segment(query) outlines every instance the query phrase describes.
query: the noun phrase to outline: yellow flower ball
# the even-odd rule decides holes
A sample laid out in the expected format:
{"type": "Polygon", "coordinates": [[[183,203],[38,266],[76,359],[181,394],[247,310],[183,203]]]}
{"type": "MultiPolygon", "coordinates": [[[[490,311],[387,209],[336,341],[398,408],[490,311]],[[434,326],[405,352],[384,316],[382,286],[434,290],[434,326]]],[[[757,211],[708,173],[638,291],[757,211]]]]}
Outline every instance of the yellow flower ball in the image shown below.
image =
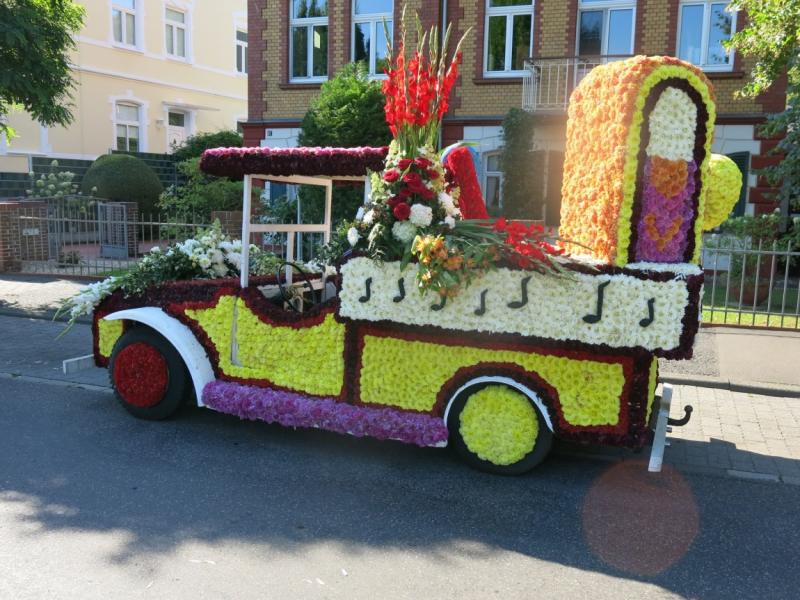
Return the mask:
{"type": "Polygon", "coordinates": [[[739,197],[743,183],[741,171],[734,161],[725,155],[712,154],[710,158],[703,219],[703,230],[709,230],[715,228],[727,219],[739,197]]]}
{"type": "Polygon", "coordinates": [[[469,398],[460,416],[459,431],[468,449],[483,459],[497,465],[509,465],[518,462],[533,450],[538,436],[538,421],[535,409],[523,394],[504,385],[490,385],[478,391],[469,398]]]}

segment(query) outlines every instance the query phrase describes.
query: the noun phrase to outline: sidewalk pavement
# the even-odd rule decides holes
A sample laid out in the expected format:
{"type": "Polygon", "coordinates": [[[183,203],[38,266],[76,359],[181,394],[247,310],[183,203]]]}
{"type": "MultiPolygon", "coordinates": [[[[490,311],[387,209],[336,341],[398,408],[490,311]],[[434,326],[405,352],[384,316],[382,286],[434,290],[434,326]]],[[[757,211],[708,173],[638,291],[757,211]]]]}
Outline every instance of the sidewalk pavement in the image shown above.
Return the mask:
{"type": "Polygon", "coordinates": [[[53,319],[52,318],[62,301],[77,293],[81,288],[95,280],[75,280],[44,276],[0,274],[0,314],[53,319]]]}
{"type": "Polygon", "coordinates": [[[800,331],[721,327],[705,327],[700,329],[696,339],[693,359],[686,361],[660,361],[660,380],[674,384],[707,387],[774,396],[800,398],[800,331]]]}

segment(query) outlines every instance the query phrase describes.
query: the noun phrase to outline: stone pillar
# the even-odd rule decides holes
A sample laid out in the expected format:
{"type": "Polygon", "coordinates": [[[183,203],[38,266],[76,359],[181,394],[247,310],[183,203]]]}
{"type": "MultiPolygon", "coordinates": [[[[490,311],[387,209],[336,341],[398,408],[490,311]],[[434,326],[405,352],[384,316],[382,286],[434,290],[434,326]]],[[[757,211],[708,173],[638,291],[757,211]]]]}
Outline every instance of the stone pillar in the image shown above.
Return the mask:
{"type": "Polygon", "coordinates": [[[0,202],[0,272],[18,271],[20,267],[20,257],[19,252],[20,248],[19,207],[19,202],[10,201],[6,202],[0,202]]]}

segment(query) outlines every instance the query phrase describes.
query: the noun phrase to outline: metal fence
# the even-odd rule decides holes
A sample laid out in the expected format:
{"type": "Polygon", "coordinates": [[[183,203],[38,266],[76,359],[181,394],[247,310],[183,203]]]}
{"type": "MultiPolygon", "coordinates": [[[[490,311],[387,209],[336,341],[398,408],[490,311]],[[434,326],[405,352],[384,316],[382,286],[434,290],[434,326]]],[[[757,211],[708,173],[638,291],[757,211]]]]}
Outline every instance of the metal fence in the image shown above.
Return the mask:
{"type": "Polygon", "coordinates": [[[702,311],[703,322],[712,324],[758,326],[792,329],[800,329],[800,248],[790,242],[755,243],[751,240],[734,237],[709,236],[704,245],[702,263],[707,275],[704,288],[702,311]]]}
{"type": "Polygon", "coordinates": [[[20,267],[22,272],[68,276],[101,276],[129,268],[155,245],[165,249],[171,243],[185,240],[210,225],[192,215],[140,214],[134,205],[101,201],[96,199],[78,197],[37,201],[20,209],[18,218],[20,267]]]}

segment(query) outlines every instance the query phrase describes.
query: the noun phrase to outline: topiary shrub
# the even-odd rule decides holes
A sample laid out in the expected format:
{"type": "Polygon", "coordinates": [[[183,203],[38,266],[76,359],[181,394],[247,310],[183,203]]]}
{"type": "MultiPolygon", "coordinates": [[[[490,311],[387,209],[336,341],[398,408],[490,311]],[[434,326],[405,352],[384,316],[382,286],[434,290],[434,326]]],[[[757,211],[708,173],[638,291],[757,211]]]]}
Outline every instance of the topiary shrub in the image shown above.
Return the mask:
{"type": "Polygon", "coordinates": [[[138,205],[140,213],[146,214],[155,212],[160,195],[163,191],[163,187],[156,173],[146,164],[141,160],[133,156],[124,154],[112,154],[101,156],[93,162],[85,174],[82,184],[82,190],[85,195],[90,195],[113,201],[128,202],[134,202],[138,205]]]}

